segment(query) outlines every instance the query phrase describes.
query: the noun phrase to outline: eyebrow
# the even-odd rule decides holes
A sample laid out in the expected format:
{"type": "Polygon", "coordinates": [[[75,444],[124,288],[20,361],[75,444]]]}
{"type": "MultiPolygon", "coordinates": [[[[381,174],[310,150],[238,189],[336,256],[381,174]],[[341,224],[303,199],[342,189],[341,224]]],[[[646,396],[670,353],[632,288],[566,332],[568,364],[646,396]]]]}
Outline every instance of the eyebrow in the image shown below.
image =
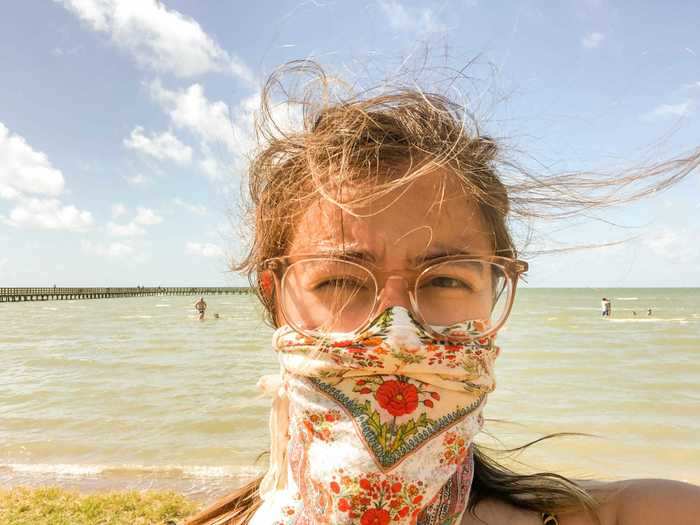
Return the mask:
{"type": "Polygon", "coordinates": [[[342,259],[351,259],[368,261],[376,263],[376,259],[369,251],[360,249],[353,246],[348,249],[340,246],[335,247],[322,247],[317,250],[318,255],[320,255],[342,259]]]}
{"type": "MultiPolygon", "coordinates": [[[[376,263],[377,261],[371,252],[353,246],[348,249],[344,249],[339,246],[331,247],[319,248],[316,254],[335,258],[366,261],[376,263]]],[[[474,252],[463,248],[452,248],[439,246],[432,249],[421,255],[411,258],[410,261],[413,266],[418,266],[427,262],[448,256],[457,255],[462,255],[468,257],[478,256],[474,252]]]]}
{"type": "Polygon", "coordinates": [[[444,257],[456,255],[460,255],[468,257],[473,257],[477,255],[472,251],[462,248],[451,249],[447,247],[436,247],[436,248],[429,250],[424,254],[416,257],[412,259],[412,263],[417,266],[430,261],[444,257]]]}

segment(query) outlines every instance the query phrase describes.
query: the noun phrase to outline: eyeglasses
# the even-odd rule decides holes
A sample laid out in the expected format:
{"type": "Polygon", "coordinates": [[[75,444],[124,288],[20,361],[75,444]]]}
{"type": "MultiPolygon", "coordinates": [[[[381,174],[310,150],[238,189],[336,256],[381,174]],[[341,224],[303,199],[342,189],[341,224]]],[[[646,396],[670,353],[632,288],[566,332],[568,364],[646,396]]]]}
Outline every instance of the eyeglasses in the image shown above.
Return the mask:
{"type": "Polygon", "coordinates": [[[399,277],[405,279],[413,315],[428,333],[435,338],[461,341],[489,336],[497,331],[505,322],[511,310],[519,277],[528,270],[528,264],[523,261],[499,256],[477,257],[456,255],[437,258],[408,271],[383,271],[372,264],[349,257],[299,256],[276,257],[264,261],[259,270],[262,293],[271,298],[273,293],[270,273],[274,276],[275,290],[279,295],[278,303],[284,320],[298,332],[315,337],[331,332],[363,332],[379,313],[388,281],[399,277]]]}

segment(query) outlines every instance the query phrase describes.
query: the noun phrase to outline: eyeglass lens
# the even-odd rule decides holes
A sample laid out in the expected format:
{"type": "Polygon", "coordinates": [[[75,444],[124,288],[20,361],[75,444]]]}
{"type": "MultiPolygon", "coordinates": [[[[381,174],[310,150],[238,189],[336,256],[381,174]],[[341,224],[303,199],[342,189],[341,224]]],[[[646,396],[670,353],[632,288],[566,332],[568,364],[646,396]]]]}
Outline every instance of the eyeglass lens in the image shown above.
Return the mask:
{"type": "MultiPolygon", "coordinates": [[[[368,269],[349,261],[319,258],[298,261],[289,266],[283,279],[282,304],[287,321],[304,331],[332,331],[349,332],[358,329],[368,321],[373,312],[378,291],[373,276],[368,269]]],[[[423,272],[417,280],[415,298],[418,309],[425,323],[439,331],[456,324],[479,320],[483,331],[499,322],[506,312],[510,292],[510,282],[501,266],[486,261],[466,260],[456,260],[436,264],[423,272]]]]}

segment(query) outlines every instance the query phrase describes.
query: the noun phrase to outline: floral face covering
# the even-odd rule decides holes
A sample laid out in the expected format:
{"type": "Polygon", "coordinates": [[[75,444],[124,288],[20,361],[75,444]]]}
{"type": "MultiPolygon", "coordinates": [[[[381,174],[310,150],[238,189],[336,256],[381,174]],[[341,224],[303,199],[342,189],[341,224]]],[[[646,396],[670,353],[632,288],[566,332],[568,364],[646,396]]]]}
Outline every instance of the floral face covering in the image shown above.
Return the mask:
{"type": "MultiPolygon", "coordinates": [[[[500,350],[490,338],[459,344],[437,341],[427,334],[404,307],[393,307],[382,312],[368,329],[360,334],[329,334],[321,339],[304,336],[284,325],[273,335],[273,347],[277,351],[281,367],[281,376],[263,376],[258,385],[274,396],[270,422],[272,441],[270,467],[260,486],[262,504],[251,520],[252,525],[352,524],[367,525],[405,524],[442,525],[459,523],[465,511],[473,475],[472,440],[483,425],[482,411],[487,396],[494,388],[493,363],[500,350]]],[[[474,326],[459,325],[449,330],[468,330],[474,326]]]]}

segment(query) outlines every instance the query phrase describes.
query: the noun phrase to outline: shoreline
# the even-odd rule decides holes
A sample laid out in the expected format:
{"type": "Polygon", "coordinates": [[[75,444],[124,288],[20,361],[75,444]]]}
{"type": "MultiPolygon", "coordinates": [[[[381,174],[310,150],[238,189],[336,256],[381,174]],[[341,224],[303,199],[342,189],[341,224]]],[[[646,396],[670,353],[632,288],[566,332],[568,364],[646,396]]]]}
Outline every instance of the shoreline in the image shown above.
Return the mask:
{"type": "Polygon", "coordinates": [[[255,475],[246,474],[223,476],[203,476],[187,475],[176,469],[166,470],[136,472],[116,469],[93,475],[72,475],[41,472],[3,472],[0,468],[0,490],[9,491],[23,487],[31,490],[52,487],[85,495],[118,492],[122,493],[136,491],[174,492],[199,505],[205,505],[214,501],[255,478],[255,475]]]}

